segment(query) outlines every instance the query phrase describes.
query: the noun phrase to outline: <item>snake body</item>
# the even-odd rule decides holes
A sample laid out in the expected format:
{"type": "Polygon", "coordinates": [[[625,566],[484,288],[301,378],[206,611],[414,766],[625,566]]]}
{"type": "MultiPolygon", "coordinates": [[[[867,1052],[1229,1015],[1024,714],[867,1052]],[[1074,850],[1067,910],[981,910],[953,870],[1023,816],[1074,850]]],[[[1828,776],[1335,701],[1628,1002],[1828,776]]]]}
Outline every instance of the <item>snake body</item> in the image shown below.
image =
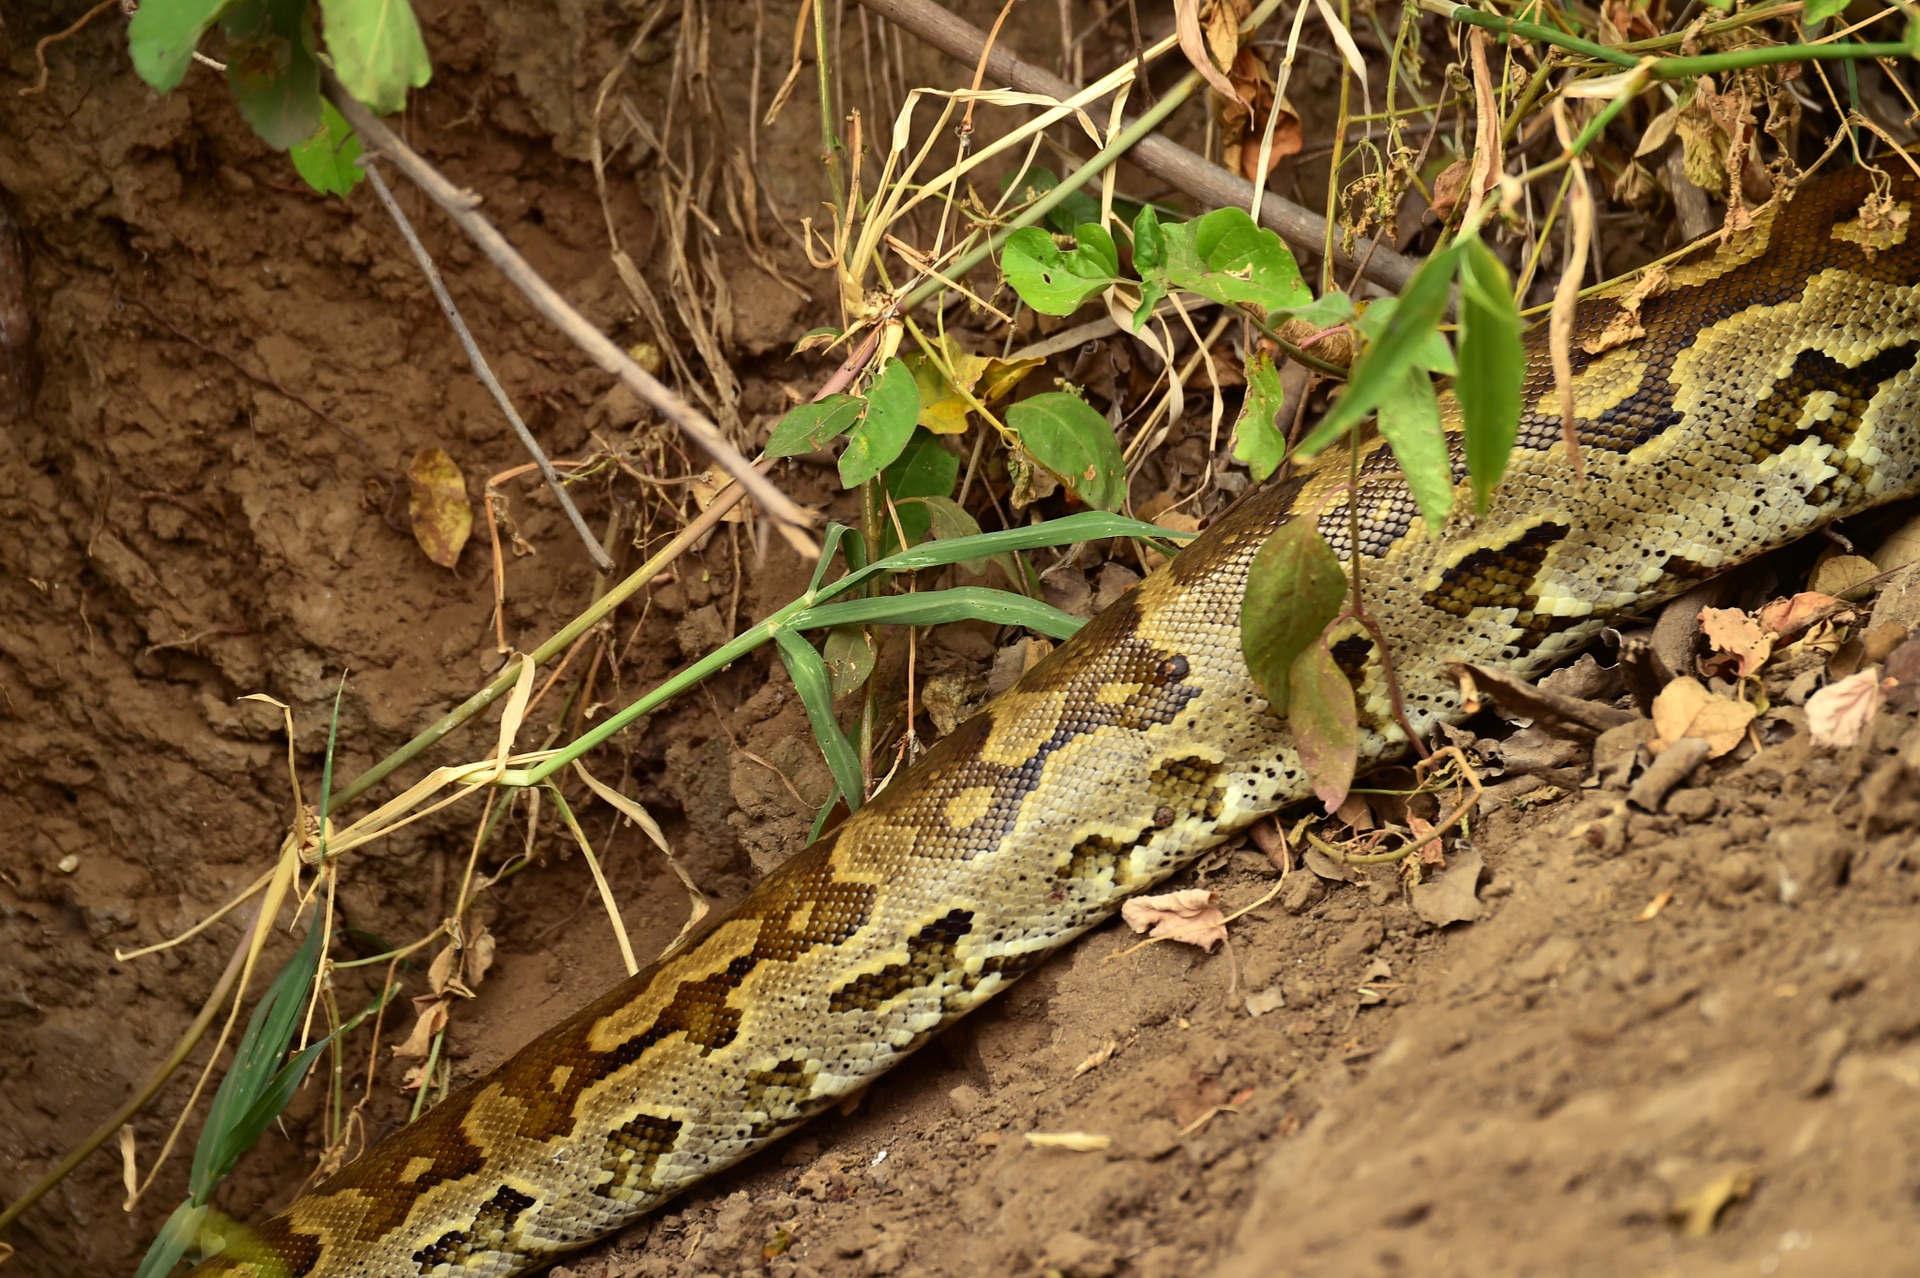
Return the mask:
{"type": "MultiPolygon", "coordinates": [[[[1255,493],[946,739],[830,836],[798,853],[685,947],[621,984],[202,1264],[196,1275],[516,1275],[607,1234],[760,1148],[870,1081],[1139,892],[1262,815],[1311,792],[1285,723],[1270,712],[1241,659],[1239,605],[1251,557],[1289,518],[1312,517],[1343,558],[1353,552],[1344,449],[1334,459],[1255,493]]],[[[1757,215],[1754,229],[1680,259],[1662,290],[1642,299],[1629,339],[1591,354],[1578,343],[1624,315],[1618,294],[1582,301],[1576,326],[1574,395],[1587,480],[1577,485],[1563,451],[1559,404],[1544,334],[1532,335],[1518,448],[1489,513],[1476,519],[1464,500],[1439,538],[1430,538],[1385,446],[1365,445],[1357,501],[1369,611],[1385,629],[1408,722],[1421,733],[1460,710],[1447,659],[1466,659],[1532,674],[1585,645],[1604,624],[1839,517],[1920,489],[1920,240],[1908,234],[1915,182],[1892,182],[1890,215],[1862,214],[1870,177],[1857,170],[1819,181],[1757,215]]],[[[1356,625],[1329,637],[1358,697],[1363,767],[1404,747],[1374,640],[1356,625]]]]}

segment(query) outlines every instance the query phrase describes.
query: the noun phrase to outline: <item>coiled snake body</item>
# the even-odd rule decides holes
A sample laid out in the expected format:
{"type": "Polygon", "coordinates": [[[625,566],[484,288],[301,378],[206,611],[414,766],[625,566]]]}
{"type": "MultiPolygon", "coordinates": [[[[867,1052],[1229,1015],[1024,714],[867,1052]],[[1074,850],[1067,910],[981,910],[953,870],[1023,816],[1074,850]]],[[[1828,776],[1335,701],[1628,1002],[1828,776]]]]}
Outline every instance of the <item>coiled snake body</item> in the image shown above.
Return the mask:
{"type": "MultiPolygon", "coordinates": [[[[1294,510],[1318,511],[1321,530],[1344,557],[1351,549],[1344,450],[1334,461],[1257,492],[948,738],[829,837],[793,857],[689,945],[620,985],[204,1263],[196,1275],[514,1275],[604,1235],[773,1140],[869,1081],[1118,906],[1261,815],[1310,793],[1296,752],[1241,662],[1238,615],[1249,559],[1294,510]]],[[[1582,302],[1576,331],[1575,398],[1587,482],[1577,486],[1562,451],[1559,407],[1543,333],[1532,336],[1518,451],[1486,517],[1457,513],[1440,539],[1430,539],[1385,447],[1367,445],[1358,497],[1369,611],[1385,627],[1409,722],[1420,732],[1459,711],[1449,658],[1534,673],[1582,646],[1607,622],[1839,517],[1920,488],[1920,243],[1909,235],[1913,181],[1894,181],[1891,208],[1862,214],[1870,179],[1858,170],[1806,185],[1791,203],[1761,212],[1755,230],[1683,258],[1638,309],[1639,335],[1593,354],[1578,346],[1624,314],[1612,296],[1582,302]]],[[[1332,645],[1359,694],[1363,766],[1402,747],[1373,640],[1356,626],[1332,645]]]]}

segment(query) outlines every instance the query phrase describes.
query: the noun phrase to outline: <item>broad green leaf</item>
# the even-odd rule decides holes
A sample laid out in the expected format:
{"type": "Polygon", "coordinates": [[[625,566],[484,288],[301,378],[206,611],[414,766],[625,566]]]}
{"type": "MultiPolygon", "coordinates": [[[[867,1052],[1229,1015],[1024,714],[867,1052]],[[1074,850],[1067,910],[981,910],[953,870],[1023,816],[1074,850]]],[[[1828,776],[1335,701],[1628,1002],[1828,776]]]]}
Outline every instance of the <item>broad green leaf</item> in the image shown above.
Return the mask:
{"type": "Polygon", "coordinates": [[[1357,714],[1353,689],[1324,641],[1317,640],[1291,665],[1290,680],[1292,701],[1288,721],[1296,749],[1315,792],[1329,814],[1338,809],[1348,795],[1356,769],[1358,737],[1357,714]]]}
{"type": "Polygon", "coordinates": [[[1357,313],[1351,298],[1342,291],[1334,289],[1314,301],[1293,308],[1292,317],[1320,329],[1332,328],[1338,325],[1355,322],[1357,313]]]}
{"type": "MultiPolygon", "coordinates": [[[[1083,191],[1073,191],[1045,215],[1046,224],[1059,234],[1071,234],[1079,224],[1099,221],[1101,204],[1083,191]]],[[[1021,204],[1031,203],[1055,190],[1060,182],[1052,171],[1042,166],[1031,166],[1020,174],[1001,180],[1001,190],[1006,191],[1019,183],[1021,204]]]]}
{"type": "MultiPolygon", "coordinates": [[[[1445,376],[1453,376],[1457,370],[1454,355],[1445,335],[1437,327],[1428,333],[1425,342],[1417,347],[1412,359],[1412,366],[1445,376]]],[[[1400,298],[1384,298],[1369,304],[1358,314],[1353,326],[1370,342],[1377,342],[1392,329],[1400,298]]]]}
{"type": "Polygon", "coordinates": [[[1847,7],[1848,0],[1807,0],[1803,12],[1802,23],[1807,26],[1812,26],[1836,16],[1847,7]]]}
{"type": "Polygon", "coordinates": [[[129,52],[138,75],[156,90],[164,94],[175,88],[183,77],[201,37],[226,8],[230,0],[145,0],[133,14],[128,29],[129,52]]]}
{"type": "Polygon", "coordinates": [[[311,16],[306,0],[239,0],[222,15],[221,26],[228,39],[226,51],[228,83],[243,117],[268,144],[283,151],[307,143],[322,127],[319,63],[315,60],[311,16]]]}
{"type": "Polygon", "coordinates": [[[1246,573],[1246,593],[1240,597],[1240,654],[1275,714],[1286,714],[1292,693],[1292,667],[1331,624],[1346,599],[1346,573],[1312,519],[1296,518],[1278,527],[1256,553],[1246,573]]]}
{"type": "Polygon", "coordinates": [[[816,402],[799,405],[788,412],[774,428],[764,449],[768,457],[786,457],[823,448],[834,438],[852,428],[859,419],[865,405],[863,400],[855,396],[836,394],[816,402]]]}
{"type": "Polygon", "coordinates": [[[879,474],[901,454],[913,434],[920,407],[919,395],[912,371],[897,357],[888,360],[867,395],[865,411],[859,422],[848,431],[848,444],[838,463],[843,484],[850,489],[879,474]]]}
{"type": "Polygon", "coordinates": [[[837,700],[851,694],[864,684],[873,669],[877,655],[873,640],[866,627],[846,624],[830,630],[823,645],[822,653],[830,677],[831,695],[837,700]]]}
{"type": "Polygon", "coordinates": [[[1031,226],[1013,232],[1003,248],[1001,266],[1008,282],[1028,305],[1043,313],[1063,316],[1119,280],[1118,253],[1111,235],[1097,224],[1087,223],[1076,228],[1076,248],[1064,252],[1047,232],[1031,226]]]}
{"type": "Polygon", "coordinates": [[[1166,237],[1153,206],[1146,205],[1141,208],[1132,225],[1133,240],[1132,251],[1134,271],[1140,276],[1140,300],[1132,317],[1132,328],[1137,333],[1167,291],[1163,267],[1166,257],[1166,237]]]}
{"type": "Polygon", "coordinates": [[[1430,355],[1431,343],[1451,292],[1458,249],[1457,245],[1427,258],[1401,295],[1384,332],[1357,358],[1346,388],[1321,421],[1296,450],[1301,457],[1312,457],[1362,421],[1388,393],[1398,387],[1408,368],[1420,367],[1423,357],[1430,355]]]}
{"type": "Polygon", "coordinates": [[[319,0],[328,51],[341,83],[353,97],[380,115],[395,114],[404,108],[407,90],[423,86],[430,80],[431,66],[417,22],[408,0],[319,0]]]}
{"type": "Polygon", "coordinates": [[[1513,302],[1508,274],[1498,258],[1477,237],[1464,242],[1460,262],[1459,373],[1453,388],[1462,410],[1465,458],[1478,513],[1486,513],[1493,489],[1504,473],[1516,440],[1525,368],[1520,319],[1513,302]]]}
{"type": "Polygon", "coordinates": [[[1240,610],[1242,655],[1275,714],[1289,713],[1292,665],[1339,614],[1348,586],[1341,563],[1311,519],[1296,518],[1276,530],[1261,547],[1251,563],[1240,610]]]}
{"type": "Polygon", "coordinates": [[[1399,386],[1388,393],[1379,404],[1377,426],[1389,444],[1432,536],[1438,536],[1454,503],[1454,484],[1436,395],[1429,373],[1418,368],[1407,369],[1399,386]]]}
{"type": "Polygon", "coordinates": [[[1230,206],[1185,223],[1160,224],[1162,243],[1160,260],[1150,266],[1141,264],[1136,250],[1136,264],[1144,284],[1159,293],[1180,288],[1220,302],[1251,304],[1270,314],[1291,311],[1314,301],[1291,252],[1275,233],[1258,226],[1244,210],[1230,206]]]}
{"type": "Polygon", "coordinates": [[[831,679],[821,654],[795,629],[783,626],[773,632],[780,654],[804,706],[813,732],[838,786],[850,809],[858,810],[864,791],[858,756],[834,715],[831,679]]]}
{"type": "Polygon", "coordinates": [[[1007,423],[1028,453],[1086,505],[1098,509],[1115,512],[1127,496],[1125,461],[1113,432],[1103,416],[1078,397],[1066,392],[1046,392],[1012,405],[1007,412],[1007,423]]]}
{"type": "Polygon", "coordinates": [[[1246,389],[1240,416],[1236,422],[1233,435],[1233,457],[1247,464],[1255,482],[1265,481],[1278,467],[1286,454],[1286,440],[1277,420],[1285,401],[1279,376],[1270,353],[1259,351],[1253,354],[1246,366],[1246,389]]]}
{"type": "Polygon", "coordinates": [[[312,188],[324,194],[346,196],[364,176],[356,161],[363,152],[357,136],[345,119],[331,103],[323,99],[321,103],[322,124],[319,131],[304,143],[290,148],[289,154],[296,169],[312,188]]]}
{"type": "MultiPolygon", "coordinates": [[[[912,499],[909,504],[927,511],[931,535],[938,541],[978,536],[981,530],[976,520],[954,500],[945,496],[928,496],[912,499]]],[[[962,568],[971,573],[985,574],[988,560],[981,558],[959,561],[962,568]]]]}
{"type": "Polygon", "coordinates": [[[995,624],[1022,626],[1061,640],[1072,636],[1085,622],[1043,602],[1012,592],[977,586],[956,586],[948,589],[826,603],[803,610],[789,620],[795,630],[851,624],[877,624],[931,626],[966,620],[984,620],[995,624]]]}
{"type": "MultiPolygon", "coordinates": [[[[884,472],[885,489],[896,504],[895,512],[909,545],[918,543],[927,536],[932,518],[928,510],[915,499],[950,496],[958,476],[959,460],[933,435],[919,428],[901,454],[884,472]]],[[[889,519],[882,542],[882,554],[889,554],[901,547],[889,519]]]]}

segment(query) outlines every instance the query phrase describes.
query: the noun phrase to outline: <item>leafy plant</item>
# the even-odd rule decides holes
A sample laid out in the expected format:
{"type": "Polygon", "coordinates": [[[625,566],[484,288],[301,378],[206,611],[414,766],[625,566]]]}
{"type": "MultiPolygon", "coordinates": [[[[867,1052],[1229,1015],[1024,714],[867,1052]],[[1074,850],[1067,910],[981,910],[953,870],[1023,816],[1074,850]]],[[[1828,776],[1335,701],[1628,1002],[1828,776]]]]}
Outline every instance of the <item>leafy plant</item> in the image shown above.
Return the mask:
{"type": "Polygon", "coordinates": [[[359,150],[346,123],[322,96],[322,58],[351,96],[383,115],[402,109],[407,91],[428,83],[431,67],[416,18],[406,0],[143,0],[128,26],[129,51],[138,74],[157,91],[170,92],[181,82],[201,41],[217,23],[224,38],[227,83],[244,118],[268,144],[291,153],[297,170],[318,191],[343,195],[359,177],[351,162],[359,150]],[[324,47],[316,33],[316,13],[325,32],[324,47]]]}

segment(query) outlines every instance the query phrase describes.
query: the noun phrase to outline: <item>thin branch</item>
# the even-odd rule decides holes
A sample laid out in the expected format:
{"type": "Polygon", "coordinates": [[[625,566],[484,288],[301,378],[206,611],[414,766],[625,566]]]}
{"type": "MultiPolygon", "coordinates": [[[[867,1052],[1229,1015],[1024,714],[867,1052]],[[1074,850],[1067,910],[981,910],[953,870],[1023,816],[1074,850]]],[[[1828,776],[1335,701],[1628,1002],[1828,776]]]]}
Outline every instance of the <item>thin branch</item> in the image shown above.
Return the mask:
{"type": "Polygon", "coordinates": [[[448,215],[533,305],[608,374],[614,375],[703,449],[759,504],[792,547],[807,559],[817,558],[820,549],[807,530],[815,517],[779,490],[724,438],[717,426],[641,367],[544,280],[477,209],[478,197],[455,186],[328,76],[326,94],[354,128],[367,149],[383,154],[448,215]]]}
{"type": "Polygon", "coordinates": [[[585,522],[548,457],[517,412],[469,330],[448,291],[441,274],[369,155],[358,161],[380,201],[394,221],[412,252],[454,331],[476,375],[496,401],[573,526],[599,572],[612,572],[614,565],[585,522]]]}

